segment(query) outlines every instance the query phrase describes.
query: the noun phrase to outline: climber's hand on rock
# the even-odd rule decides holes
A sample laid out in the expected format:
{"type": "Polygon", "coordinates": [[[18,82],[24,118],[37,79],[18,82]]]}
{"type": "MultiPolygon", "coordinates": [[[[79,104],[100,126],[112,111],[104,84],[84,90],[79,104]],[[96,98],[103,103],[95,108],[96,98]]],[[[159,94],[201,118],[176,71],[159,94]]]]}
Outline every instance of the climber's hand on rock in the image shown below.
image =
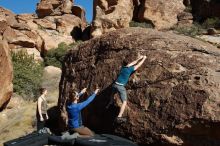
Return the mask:
{"type": "Polygon", "coordinates": [[[85,88],[81,90],[81,93],[85,93],[87,89],[88,88],[85,88]]]}
{"type": "Polygon", "coordinates": [[[100,89],[97,88],[94,92],[96,95],[98,93],[100,89]]]}

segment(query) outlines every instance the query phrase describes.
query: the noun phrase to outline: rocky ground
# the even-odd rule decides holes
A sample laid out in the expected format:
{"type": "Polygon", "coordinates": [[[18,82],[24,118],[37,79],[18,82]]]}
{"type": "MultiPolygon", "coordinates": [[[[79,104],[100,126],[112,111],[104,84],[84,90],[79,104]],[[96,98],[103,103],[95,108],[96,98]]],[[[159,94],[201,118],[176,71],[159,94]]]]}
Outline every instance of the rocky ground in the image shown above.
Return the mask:
{"type": "Polygon", "coordinates": [[[36,123],[35,113],[36,111],[36,103],[28,102],[25,101],[20,97],[16,95],[14,95],[11,100],[9,105],[8,106],[4,111],[0,113],[0,134],[1,132],[0,140],[0,144],[3,146],[3,143],[9,140],[11,140],[28,134],[34,131],[36,128],[35,129],[36,123]]]}
{"type": "Polygon", "coordinates": [[[78,33],[80,33],[86,28],[85,12],[83,8],[79,6],[75,6],[71,0],[67,0],[63,3],[59,0],[49,1],[45,0],[41,0],[36,9],[36,14],[21,14],[17,15],[10,11],[4,8],[0,7],[0,22],[1,26],[0,33],[0,38],[7,41],[11,50],[17,51],[21,49],[25,49],[30,54],[34,54],[36,59],[40,60],[42,59],[40,55],[44,52],[50,49],[57,48],[59,43],[64,42],[67,44],[71,44],[77,40],[78,33]]]}

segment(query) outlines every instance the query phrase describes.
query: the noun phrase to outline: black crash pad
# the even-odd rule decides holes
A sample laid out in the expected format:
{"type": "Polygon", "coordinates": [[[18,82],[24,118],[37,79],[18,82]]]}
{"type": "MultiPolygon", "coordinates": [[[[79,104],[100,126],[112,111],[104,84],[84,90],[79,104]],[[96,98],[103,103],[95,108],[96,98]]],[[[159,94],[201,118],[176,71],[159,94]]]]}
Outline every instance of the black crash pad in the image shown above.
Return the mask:
{"type": "Polygon", "coordinates": [[[131,141],[121,137],[113,135],[107,134],[99,134],[101,135],[96,134],[94,137],[88,138],[77,138],[75,141],[75,142],[74,146],[137,146],[137,144],[136,144],[131,141]]]}
{"type": "Polygon", "coordinates": [[[48,139],[48,144],[58,145],[67,146],[137,146],[137,144],[136,144],[131,141],[121,137],[113,135],[107,134],[97,134],[93,137],[87,138],[80,138],[80,137],[72,139],[65,140],[60,136],[50,136],[48,139]]]}
{"type": "Polygon", "coordinates": [[[37,132],[34,132],[25,136],[12,140],[8,141],[4,143],[4,146],[42,146],[47,144],[48,142],[48,140],[49,134],[41,134],[36,131],[37,132]]]}

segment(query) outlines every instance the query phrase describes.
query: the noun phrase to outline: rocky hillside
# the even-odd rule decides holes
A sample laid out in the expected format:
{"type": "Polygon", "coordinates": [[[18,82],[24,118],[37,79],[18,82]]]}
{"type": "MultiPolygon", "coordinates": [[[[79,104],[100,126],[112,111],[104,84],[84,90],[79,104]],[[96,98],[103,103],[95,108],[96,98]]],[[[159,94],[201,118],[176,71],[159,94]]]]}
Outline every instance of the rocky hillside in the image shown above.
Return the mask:
{"type": "Polygon", "coordinates": [[[37,15],[35,14],[22,14],[16,15],[10,11],[4,8],[0,8],[0,22],[1,26],[0,33],[0,38],[8,41],[10,49],[14,50],[25,49],[31,54],[35,53],[35,58],[40,59],[40,53],[48,50],[57,47],[59,43],[64,42],[67,44],[73,43],[78,38],[74,38],[75,34],[73,33],[79,33],[86,27],[85,13],[84,9],[78,6],[74,6],[72,0],[67,0],[64,2],[60,0],[55,0],[51,1],[45,0],[41,0],[37,6],[36,11],[37,15]]]}
{"type": "Polygon", "coordinates": [[[78,40],[82,32],[86,26],[85,11],[82,7],[74,5],[72,0],[55,0],[51,1],[47,0],[41,0],[36,7],[36,14],[21,14],[17,15],[10,11],[4,8],[0,7],[0,26],[1,24],[0,33],[0,70],[2,74],[0,78],[1,89],[0,90],[0,109],[3,109],[9,100],[11,96],[12,92],[12,68],[10,55],[10,51],[16,52],[22,49],[27,51],[27,53],[31,55],[34,54],[35,60],[42,60],[42,54],[53,48],[57,48],[59,43],[64,42],[67,44],[73,43],[78,40]]]}
{"type": "Polygon", "coordinates": [[[220,4],[218,0],[171,0],[168,2],[165,0],[94,0],[94,14],[93,18],[91,36],[94,37],[99,36],[107,32],[118,29],[123,28],[129,27],[129,22],[133,21],[141,23],[146,23],[158,30],[166,30],[172,28],[176,25],[190,26],[194,21],[198,23],[198,22],[202,22],[208,18],[220,17],[220,4]]]}
{"type": "Polygon", "coordinates": [[[131,20],[133,20],[141,22],[146,22],[150,23],[157,29],[166,29],[170,28],[178,22],[177,15],[182,12],[185,8],[185,7],[182,0],[170,0],[169,3],[167,1],[163,0],[107,0],[94,0],[94,14],[92,28],[92,34],[90,34],[94,37],[99,36],[104,33],[113,30],[121,28],[128,27],[131,20]]]}
{"type": "Polygon", "coordinates": [[[59,106],[62,118],[60,125],[65,126],[66,118],[65,104],[69,96],[69,92],[72,87],[78,90],[88,86],[90,92],[98,85],[101,89],[101,92],[95,100],[84,112],[84,121],[87,126],[98,132],[112,132],[130,139],[144,145],[149,144],[172,143],[176,145],[185,145],[192,146],[196,145],[205,146],[210,144],[214,146],[220,145],[219,138],[220,110],[219,106],[220,102],[220,50],[213,46],[198,40],[183,36],[177,35],[167,32],[162,32],[151,29],[132,28],[128,28],[111,32],[89,41],[79,46],[67,54],[65,58],[65,64],[63,67],[60,88],[59,106]],[[128,122],[120,125],[113,124],[116,116],[119,109],[117,105],[113,106],[109,111],[104,109],[109,100],[111,91],[111,85],[118,73],[123,60],[126,58],[132,60],[136,58],[138,53],[147,56],[147,59],[143,65],[131,78],[127,86],[128,98],[128,109],[124,116],[128,117],[128,122]]]}

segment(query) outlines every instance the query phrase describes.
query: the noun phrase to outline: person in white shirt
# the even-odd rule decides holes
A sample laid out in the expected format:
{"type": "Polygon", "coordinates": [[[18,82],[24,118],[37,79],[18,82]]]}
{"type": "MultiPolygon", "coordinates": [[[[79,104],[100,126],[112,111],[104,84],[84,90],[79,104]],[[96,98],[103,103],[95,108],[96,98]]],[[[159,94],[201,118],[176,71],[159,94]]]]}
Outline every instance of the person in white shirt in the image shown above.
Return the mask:
{"type": "Polygon", "coordinates": [[[46,97],[47,93],[47,89],[45,88],[41,88],[40,91],[41,92],[41,96],[38,98],[37,103],[37,110],[36,114],[37,120],[37,130],[39,130],[45,127],[45,123],[47,119],[48,121],[47,106],[48,108],[46,97]]]}

